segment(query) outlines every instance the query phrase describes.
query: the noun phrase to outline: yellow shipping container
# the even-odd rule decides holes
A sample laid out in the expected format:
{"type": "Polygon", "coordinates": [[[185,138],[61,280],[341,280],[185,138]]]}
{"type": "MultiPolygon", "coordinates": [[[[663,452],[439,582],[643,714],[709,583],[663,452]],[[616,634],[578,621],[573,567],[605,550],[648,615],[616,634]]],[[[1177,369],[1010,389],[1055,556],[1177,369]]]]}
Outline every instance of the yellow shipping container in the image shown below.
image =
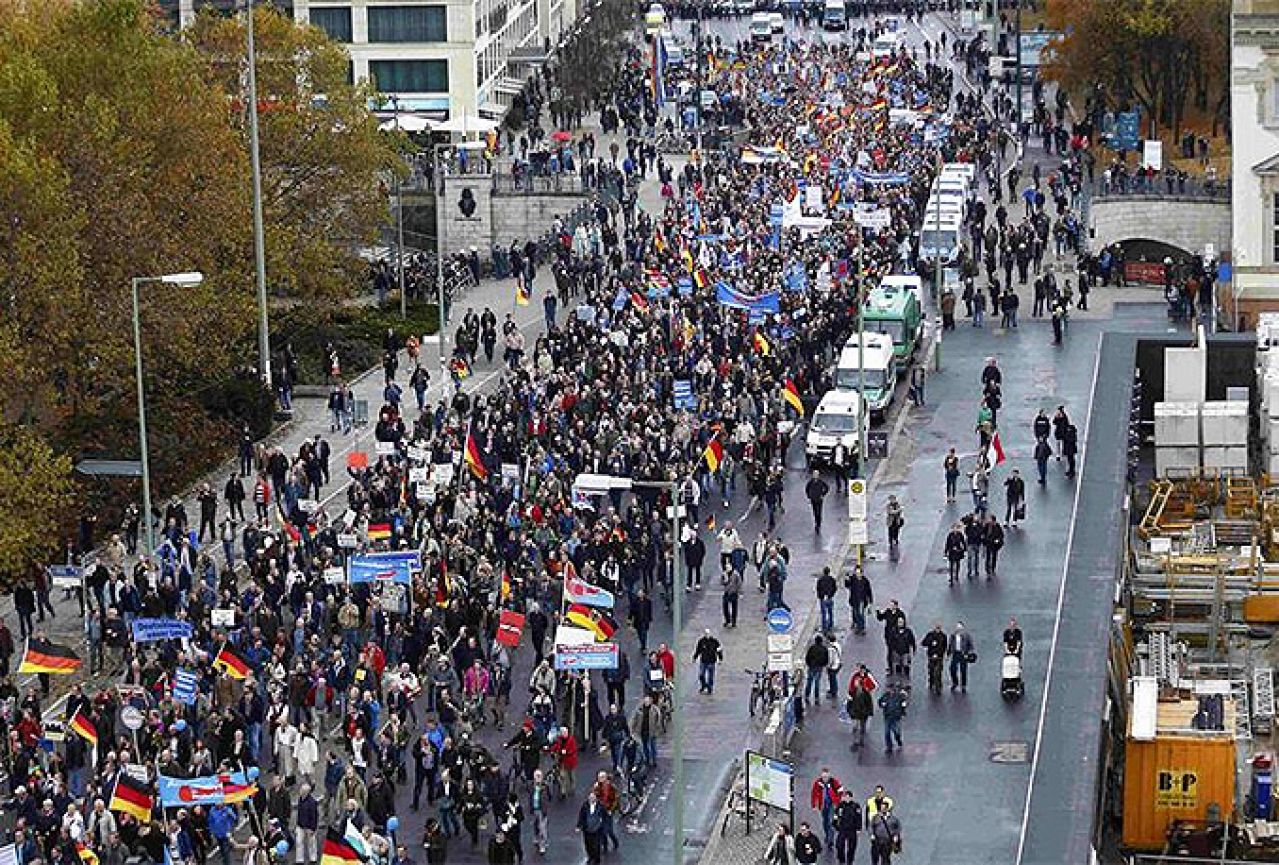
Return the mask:
{"type": "Polygon", "coordinates": [[[1127,741],[1125,751],[1123,827],[1123,847],[1139,850],[1163,849],[1167,827],[1175,819],[1205,819],[1210,805],[1214,805],[1221,819],[1229,821],[1235,809],[1236,746],[1232,736],[1185,736],[1161,734],[1153,741],[1127,741]]]}

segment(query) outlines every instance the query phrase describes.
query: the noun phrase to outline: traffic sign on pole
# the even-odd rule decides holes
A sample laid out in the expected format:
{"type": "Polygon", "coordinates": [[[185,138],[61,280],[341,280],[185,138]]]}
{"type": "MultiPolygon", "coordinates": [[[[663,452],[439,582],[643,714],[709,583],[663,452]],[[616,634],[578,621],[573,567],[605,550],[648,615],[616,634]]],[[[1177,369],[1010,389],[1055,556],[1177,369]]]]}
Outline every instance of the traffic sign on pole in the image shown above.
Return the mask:
{"type": "Polygon", "coordinates": [[[788,610],[779,607],[772,610],[768,613],[767,620],[767,624],[770,631],[775,634],[784,634],[789,633],[793,625],[793,618],[791,614],[788,610]]]}

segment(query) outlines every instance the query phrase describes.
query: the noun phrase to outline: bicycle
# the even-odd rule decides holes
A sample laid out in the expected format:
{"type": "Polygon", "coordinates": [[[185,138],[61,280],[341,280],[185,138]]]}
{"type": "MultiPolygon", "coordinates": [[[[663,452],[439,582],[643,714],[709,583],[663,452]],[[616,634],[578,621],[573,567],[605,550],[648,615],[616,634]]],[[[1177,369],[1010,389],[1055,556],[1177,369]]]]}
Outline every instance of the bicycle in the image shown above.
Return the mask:
{"type": "Polygon", "coordinates": [[[738,780],[730,793],[724,816],[721,825],[720,833],[722,838],[726,833],[731,819],[735,817],[745,823],[748,812],[752,823],[759,821],[760,826],[769,819],[773,809],[766,803],[750,800],[746,793],[744,780],[738,780]]]}
{"type": "Polygon", "coordinates": [[[781,674],[763,669],[758,671],[748,669],[744,671],[753,676],[749,702],[749,714],[751,718],[756,717],[757,711],[765,717],[770,715],[774,707],[781,698],[783,690],[781,680],[781,674]]]}
{"type": "Polygon", "coordinates": [[[648,762],[643,762],[633,766],[618,779],[625,782],[619,786],[619,810],[625,816],[629,817],[640,811],[644,803],[644,794],[650,771],[648,762]]]}
{"type": "Polygon", "coordinates": [[[659,711],[657,719],[658,735],[664,735],[669,727],[673,714],[673,684],[667,680],[660,688],[650,692],[659,711]]]}

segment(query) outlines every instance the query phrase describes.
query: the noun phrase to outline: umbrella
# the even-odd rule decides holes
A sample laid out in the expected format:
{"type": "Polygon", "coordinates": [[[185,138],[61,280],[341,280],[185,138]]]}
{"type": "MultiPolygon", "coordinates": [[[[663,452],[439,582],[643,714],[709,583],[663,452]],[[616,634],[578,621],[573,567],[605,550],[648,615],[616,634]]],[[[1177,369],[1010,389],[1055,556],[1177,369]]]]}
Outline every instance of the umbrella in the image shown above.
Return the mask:
{"type": "Polygon", "coordinates": [[[431,130],[436,126],[434,122],[419,116],[410,114],[398,115],[380,124],[379,129],[386,131],[398,129],[402,131],[414,133],[431,130]]]}
{"type": "Polygon", "coordinates": [[[499,124],[495,121],[473,115],[464,115],[452,118],[435,126],[433,131],[455,133],[482,133],[496,130],[499,124]]]}
{"type": "Polygon", "coordinates": [[[567,142],[572,140],[572,134],[565,130],[558,130],[551,134],[551,140],[559,143],[567,142]]]}

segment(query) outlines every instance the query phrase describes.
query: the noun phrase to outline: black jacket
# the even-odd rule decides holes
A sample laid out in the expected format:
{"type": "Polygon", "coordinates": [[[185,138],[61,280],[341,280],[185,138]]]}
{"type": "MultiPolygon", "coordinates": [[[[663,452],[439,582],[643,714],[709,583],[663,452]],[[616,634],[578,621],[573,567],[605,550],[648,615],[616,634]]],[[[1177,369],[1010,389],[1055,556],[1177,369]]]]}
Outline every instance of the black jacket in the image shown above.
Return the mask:
{"type": "Polygon", "coordinates": [[[794,839],[796,863],[816,863],[822,850],[822,845],[814,833],[797,833],[794,839]]]}
{"type": "Polygon", "coordinates": [[[927,658],[934,659],[944,658],[946,653],[947,637],[945,633],[937,630],[930,630],[921,641],[920,645],[926,650],[927,658]]]}

